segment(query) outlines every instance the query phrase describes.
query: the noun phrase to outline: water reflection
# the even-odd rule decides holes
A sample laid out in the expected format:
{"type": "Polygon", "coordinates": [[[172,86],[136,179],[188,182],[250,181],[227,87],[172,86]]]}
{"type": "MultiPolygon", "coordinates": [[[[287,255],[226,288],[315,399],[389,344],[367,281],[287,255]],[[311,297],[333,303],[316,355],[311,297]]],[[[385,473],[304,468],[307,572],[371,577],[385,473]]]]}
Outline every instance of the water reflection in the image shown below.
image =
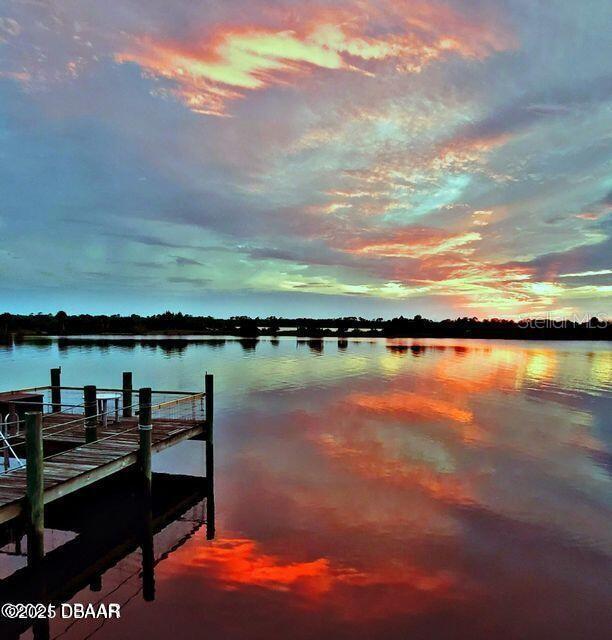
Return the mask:
{"type": "MultiPolygon", "coordinates": [[[[287,392],[272,389],[247,413],[236,411],[226,418],[233,431],[223,494],[229,514],[222,522],[223,535],[213,549],[197,548],[185,562],[202,568],[200,589],[219,594],[229,589],[244,611],[258,610],[258,625],[240,628],[245,637],[294,637],[293,626],[301,628],[296,637],[419,638],[605,638],[611,620],[607,603],[611,595],[610,479],[592,459],[593,451],[608,457],[611,432],[598,429],[610,407],[609,381],[592,396],[567,383],[568,369],[592,379],[586,353],[519,345],[405,345],[372,353],[369,369],[361,376],[329,378],[287,392]],[[417,354],[418,362],[397,356],[417,354]],[[264,496],[265,507],[256,503],[256,496],[264,496]]],[[[221,614],[209,616],[218,633],[225,632],[230,621],[221,614]]]]}
{"type": "MultiPolygon", "coordinates": [[[[612,621],[609,609],[612,592],[611,421],[611,352],[605,345],[468,341],[347,341],[346,345],[325,340],[321,351],[283,338],[259,341],[255,352],[230,339],[220,350],[192,343],[182,356],[165,359],[137,348],[129,352],[109,348],[100,384],[116,384],[120,370],[132,370],[157,388],[199,388],[203,368],[214,372],[220,387],[216,428],[216,539],[193,536],[155,567],[155,607],[135,598],[125,619],[97,631],[98,638],[136,637],[291,638],[377,639],[606,638],[612,621]]],[[[174,471],[202,463],[189,446],[165,451],[156,463],[174,471]]],[[[62,372],[74,384],[93,374],[93,367],[79,351],[68,351],[62,372]]],[[[55,360],[36,360],[30,351],[30,360],[12,362],[16,380],[29,368],[56,364],[55,360]]]]}
{"type": "Polygon", "coordinates": [[[258,338],[243,338],[238,340],[238,342],[242,348],[246,352],[255,351],[259,342],[258,338]]]}
{"type": "MultiPolygon", "coordinates": [[[[152,501],[142,501],[139,478],[128,472],[114,477],[95,487],[67,497],[46,507],[46,555],[33,566],[30,557],[25,565],[22,552],[23,524],[14,521],[0,529],[2,552],[22,559],[22,566],[0,581],[0,602],[32,602],[59,605],[64,602],[121,602],[112,594],[129,581],[146,603],[155,600],[155,576],[156,566],[190,539],[201,529],[214,530],[214,500],[209,483],[203,478],[154,473],[152,501]],[[117,571],[121,579],[117,585],[117,571]]],[[[76,621],[39,620],[32,628],[34,637],[49,637],[49,627],[55,635],[64,634],[76,621]]],[[[0,634],[2,638],[17,638],[31,625],[33,621],[0,619],[0,634]]],[[[82,628],[76,637],[84,637],[82,628]]]]}

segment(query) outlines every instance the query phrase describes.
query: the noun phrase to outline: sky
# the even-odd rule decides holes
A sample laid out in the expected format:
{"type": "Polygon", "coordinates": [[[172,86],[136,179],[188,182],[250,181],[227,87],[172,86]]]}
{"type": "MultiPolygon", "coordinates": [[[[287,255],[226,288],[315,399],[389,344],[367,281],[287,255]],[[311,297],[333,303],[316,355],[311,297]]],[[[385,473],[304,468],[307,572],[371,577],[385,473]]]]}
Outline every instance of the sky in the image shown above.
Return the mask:
{"type": "Polygon", "coordinates": [[[205,315],[411,316],[444,317],[609,316],[612,311],[612,71],[611,6],[608,0],[447,0],[345,0],[302,2],[290,0],[123,0],[118,4],[86,0],[0,0],[0,293],[4,309],[15,312],[153,313],[167,309],[205,315]]]}

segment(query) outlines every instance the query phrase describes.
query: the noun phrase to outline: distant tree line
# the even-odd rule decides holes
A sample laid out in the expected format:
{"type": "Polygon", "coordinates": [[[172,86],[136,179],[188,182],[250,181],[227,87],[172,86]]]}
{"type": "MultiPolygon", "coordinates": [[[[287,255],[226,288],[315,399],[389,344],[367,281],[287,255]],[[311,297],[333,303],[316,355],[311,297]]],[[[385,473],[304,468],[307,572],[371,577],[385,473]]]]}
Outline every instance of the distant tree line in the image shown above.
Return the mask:
{"type": "Polygon", "coordinates": [[[333,337],[444,337],[538,339],[575,339],[612,340],[612,322],[594,317],[580,321],[566,320],[538,319],[516,321],[503,319],[482,319],[463,317],[438,321],[430,320],[417,315],[411,318],[399,317],[387,321],[382,318],[368,319],[360,317],[320,318],[295,318],[234,316],[226,319],[169,312],[147,316],[133,315],[70,315],[63,311],[53,314],[36,314],[20,315],[8,313],[0,314],[0,339],[17,338],[22,335],[57,335],[61,336],[103,334],[185,334],[230,335],[253,339],[260,335],[292,335],[311,338],[333,337]]]}

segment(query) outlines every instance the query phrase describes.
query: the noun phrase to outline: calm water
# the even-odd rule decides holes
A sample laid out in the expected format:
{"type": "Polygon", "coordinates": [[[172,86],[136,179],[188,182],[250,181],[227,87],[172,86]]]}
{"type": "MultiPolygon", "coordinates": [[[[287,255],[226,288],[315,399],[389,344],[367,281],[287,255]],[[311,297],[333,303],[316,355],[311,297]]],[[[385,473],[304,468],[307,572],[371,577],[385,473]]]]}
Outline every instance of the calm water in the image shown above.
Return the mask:
{"type": "MultiPolygon", "coordinates": [[[[334,340],[311,346],[285,338],[276,342],[203,341],[181,348],[80,346],[58,349],[57,343],[17,346],[0,351],[0,388],[47,384],[49,367],[62,365],[64,385],[120,386],[121,371],[133,370],[135,386],[200,390],[206,369],[216,375],[216,540],[210,541],[198,530],[155,567],[156,600],[148,603],[138,596],[138,577],[123,584],[120,567],[104,576],[105,592],[119,585],[108,602],[124,602],[121,622],[51,623],[51,636],[111,638],[311,639],[610,638],[612,577],[612,352],[609,345],[588,343],[534,343],[443,340],[349,342],[342,350],[334,340]]],[[[156,470],[201,474],[202,446],[189,441],[155,458],[156,470]]],[[[0,557],[2,576],[20,560],[0,557]]],[[[91,602],[92,594],[83,590],[73,601],[91,602]]],[[[188,530],[190,525],[183,519],[172,526],[188,530]]],[[[138,565],[136,553],[122,561],[138,565]]]]}

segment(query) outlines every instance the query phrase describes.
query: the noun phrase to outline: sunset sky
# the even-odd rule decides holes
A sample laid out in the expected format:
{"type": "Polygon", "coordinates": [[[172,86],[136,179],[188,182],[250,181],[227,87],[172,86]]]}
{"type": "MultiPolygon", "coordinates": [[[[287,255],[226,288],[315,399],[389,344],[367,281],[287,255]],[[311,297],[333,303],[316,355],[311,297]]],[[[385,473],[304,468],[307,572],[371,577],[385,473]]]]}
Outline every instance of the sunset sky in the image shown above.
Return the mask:
{"type": "Polygon", "coordinates": [[[611,5],[608,0],[448,0],[341,0],[314,2],[283,0],[123,0],[118,3],[83,0],[0,0],[0,286],[3,309],[19,312],[45,311],[145,313],[168,310],[217,315],[363,315],[368,317],[421,314],[429,317],[606,314],[612,313],[612,71],[611,5]]]}

